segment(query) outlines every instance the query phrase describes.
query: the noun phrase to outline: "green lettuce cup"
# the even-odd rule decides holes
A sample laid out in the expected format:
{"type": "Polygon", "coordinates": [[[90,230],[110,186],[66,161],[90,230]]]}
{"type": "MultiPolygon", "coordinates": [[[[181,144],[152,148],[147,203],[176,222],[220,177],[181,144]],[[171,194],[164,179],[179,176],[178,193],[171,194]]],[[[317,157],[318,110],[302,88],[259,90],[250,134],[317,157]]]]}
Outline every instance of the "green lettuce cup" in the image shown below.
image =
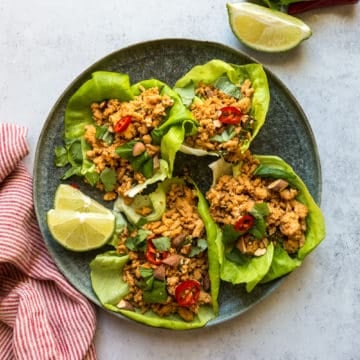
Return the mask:
{"type": "Polygon", "coordinates": [[[217,316],[219,307],[217,299],[219,292],[220,281],[217,243],[220,233],[217,227],[210,217],[206,200],[196,186],[179,178],[172,178],[159,183],[155,191],[148,195],[136,195],[131,203],[119,197],[114,204],[114,211],[117,216],[117,229],[111,244],[117,249],[99,255],[90,263],[92,288],[104,307],[136,321],[151,326],[182,330],[203,327],[210,320],[217,316]]]}
{"type": "Polygon", "coordinates": [[[233,161],[239,158],[240,154],[247,150],[265,122],[270,100],[270,95],[267,77],[263,67],[259,64],[254,63],[243,65],[230,64],[220,60],[214,59],[203,65],[197,65],[176,82],[174,89],[181,97],[183,102],[192,112],[194,118],[198,124],[198,133],[186,135],[184,143],[180,150],[185,153],[199,156],[212,155],[223,156],[229,161],[233,161]]]}
{"type": "Polygon", "coordinates": [[[64,146],[56,147],[55,151],[57,167],[69,166],[61,180],[65,180],[74,175],[83,177],[86,182],[105,192],[104,200],[114,200],[119,193],[130,197],[134,196],[149,185],[171,176],[176,153],[181,145],[185,136],[195,131],[196,123],[192,120],[190,111],[183,105],[179,96],[166,84],[156,79],[145,80],[132,85],[127,74],[97,70],[70,98],[65,111],[64,124],[65,122],[64,146]],[[121,185],[126,180],[128,185],[121,185]]]}
{"type": "Polygon", "coordinates": [[[300,266],[306,255],[316,248],[325,237],[325,223],[321,210],[312,197],[303,181],[285,161],[276,156],[256,155],[252,156],[247,154],[239,164],[230,164],[221,159],[212,164],[214,179],[213,187],[207,192],[206,197],[209,203],[210,214],[217,225],[221,228],[222,236],[218,245],[220,268],[220,279],[233,284],[244,284],[248,292],[252,291],[257,284],[271,281],[287,274],[300,266]]]}

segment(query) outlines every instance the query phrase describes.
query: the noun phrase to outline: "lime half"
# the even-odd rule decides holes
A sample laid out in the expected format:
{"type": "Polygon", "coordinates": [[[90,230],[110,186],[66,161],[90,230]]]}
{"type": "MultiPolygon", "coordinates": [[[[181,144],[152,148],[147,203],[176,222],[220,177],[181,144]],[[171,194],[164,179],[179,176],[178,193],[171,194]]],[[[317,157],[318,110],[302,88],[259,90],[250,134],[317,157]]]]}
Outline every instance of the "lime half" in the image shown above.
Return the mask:
{"type": "Polygon", "coordinates": [[[244,44],[253,49],[268,52],[279,52],[288,50],[293,48],[312,35],[310,27],[298,18],[284,13],[251,3],[242,2],[240,3],[227,4],[228,14],[230,26],[234,34],[244,44]]]}
{"type": "Polygon", "coordinates": [[[106,244],[113,234],[115,229],[115,216],[111,211],[87,196],[79,190],[67,185],[60,185],[56,192],[54,206],[55,208],[47,211],[47,222],[50,232],[56,241],[64,247],[73,251],[86,251],[101,247],[106,244]]]}

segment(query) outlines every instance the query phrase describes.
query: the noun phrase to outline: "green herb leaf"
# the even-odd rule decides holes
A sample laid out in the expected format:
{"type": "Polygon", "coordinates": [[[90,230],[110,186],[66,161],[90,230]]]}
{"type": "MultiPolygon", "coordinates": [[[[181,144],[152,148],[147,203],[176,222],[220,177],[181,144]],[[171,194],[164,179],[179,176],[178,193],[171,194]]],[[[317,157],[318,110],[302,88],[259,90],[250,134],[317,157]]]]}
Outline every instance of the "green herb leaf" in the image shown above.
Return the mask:
{"type": "Polygon", "coordinates": [[[114,190],[116,182],[116,173],[114,169],[109,168],[105,168],[100,174],[100,179],[103,184],[105,188],[105,191],[110,191],[114,190]]]}
{"type": "Polygon", "coordinates": [[[169,237],[160,237],[153,239],[152,242],[157,251],[167,251],[170,249],[171,245],[171,241],[169,237]]]}
{"type": "Polygon", "coordinates": [[[167,300],[167,296],[166,285],[165,281],[160,281],[155,279],[153,282],[151,290],[145,290],[143,293],[143,298],[144,302],[149,303],[162,303],[166,301],[167,300]]]}
{"type": "Polygon", "coordinates": [[[152,290],[153,285],[154,281],[153,270],[148,268],[140,267],[139,270],[140,274],[143,279],[143,281],[138,283],[139,287],[146,291],[147,290],[152,290]]]}
{"type": "Polygon", "coordinates": [[[265,203],[256,203],[250,212],[253,217],[254,217],[255,221],[253,226],[249,231],[249,233],[253,235],[255,238],[260,239],[266,236],[266,229],[267,227],[265,217],[270,214],[269,213],[268,205],[265,203]]]}
{"type": "Polygon", "coordinates": [[[75,141],[70,144],[68,151],[69,155],[73,163],[81,164],[83,160],[82,147],[81,141],[79,140],[80,141],[75,141]]]}
{"type": "Polygon", "coordinates": [[[232,249],[231,252],[225,254],[226,259],[234,263],[242,266],[245,265],[251,261],[250,257],[246,255],[241,253],[240,250],[235,247],[235,248],[232,249]]]}
{"type": "Polygon", "coordinates": [[[96,171],[91,171],[93,172],[88,172],[85,174],[85,178],[87,181],[91,186],[95,186],[99,180],[100,176],[96,171]]]}
{"type": "Polygon", "coordinates": [[[193,257],[199,254],[207,249],[208,245],[207,241],[204,239],[198,239],[197,242],[196,246],[192,246],[190,253],[188,256],[191,257],[193,257]]]}
{"type": "Polygon", "coordinates": [[[210,140],[215,141],[222,143],[226,142],[230,140],[236,136],[235,126],[231,125],[223,131],[220,135],[216,135],[210,138],[210,140]]]}
{"type": "Polygon", "coordinates": [[[256,169],[253,174],[256,176],[264,177],[268,177],[278,179],[293,180],[297,177],[295,175],[279,168],[260,164],[256,169]]]}
{"type": "Polygon", "coordinates": [[[75,175],[76,175],[80,176],[81,172],[81,166],[73,166],[65,172],[63,176],[61,178],[62,180],[66,180],[71,177],[75,175]]]}
{"type": "Polygon", "coordinates": [[[60,146],[56,146],[54,152],[55,150],[55,165],[58,167],[63,167],[67,165],[69,163],[67,151],[65,148],[65,147],[60,146]]]}
{"type": "Polygon", "coordinates": [[[215,87],[223,92],[228,95],[234,97],[238,99],[241,97],[241,92],[238,86],[231,82],[228,77],[225,75],[216,79],[213,84],[215,87]]]}
{"type": "Polygon", "coordinates": [[[146,240],[149,233],[149,231],[143,229],[139,229],[137,233],[134,237],[131,237],[127,238],[125,244],[128,249],[132,251],[140,251],[138,250],[144,251],[146,246],[146,240]]]}
{"type": "Polygon", "coordinates": [[[223,228],[223,243],[227,246],[233,246],[238,239],[241,234],[235,229],[233,225],[229,224],[226,224],[223,228]]]}
{"type": "Polygon", "coordinates": [[[109,145],[113,143],[114,139],[114,134],[110,132],[106,126],[96,126],[96,133],[95,135],[97,139],[102,140],[107,144],[109,145]]]}
{"type": "Polygon", "coordinates": [[[132,151],[134,146],[137,141],[135,140],[131,141],[129,141],[129,142],[121,146],[116,148],[115,152],[122,158],[127,159],[125,160],[130,160],[134,158],[132,154],[132,151]]]}

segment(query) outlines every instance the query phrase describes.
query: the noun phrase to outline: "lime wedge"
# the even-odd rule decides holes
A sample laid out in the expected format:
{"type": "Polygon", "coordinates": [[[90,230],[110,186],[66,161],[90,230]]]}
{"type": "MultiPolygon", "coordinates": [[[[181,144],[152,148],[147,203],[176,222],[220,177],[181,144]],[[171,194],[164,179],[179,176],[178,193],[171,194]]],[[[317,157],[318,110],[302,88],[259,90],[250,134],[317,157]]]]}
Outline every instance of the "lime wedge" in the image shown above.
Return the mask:
{"type": "Polygon", "coordinates": [[[101,247],[106,244],[113,234],[115,229],[115,216],[111,211],[87,196],[79,190],[67,185],[60,185],[56,192],[54,205],[56,207],[47,212],[47,222],[50,232],[55,240],[64,247],[73,251],[86,251],[101,247]]]}
{"type": "Polygon", "coordinates": [[[297,46],[304,40],[308,38],[312,35],[311,29],[304,22],[297,18],[284,13],[251,3],[242,2],[238,3],[227,4],[228,14],[230,27],[237,38],[243,43],[249,47],[256,50],[268,52],[279,52],[289,50],[297,46]]]}
{"type": "Polygon", "coordinates": [[[60,210],[71,210],[83,212],[87,212],[102,213],[106,214],[109,213],[109,210],[94,200],[87,196],[78,189],[70,185],[64,184],[58,185],[55,195],[54,204],[54,208],[60,210]]]}

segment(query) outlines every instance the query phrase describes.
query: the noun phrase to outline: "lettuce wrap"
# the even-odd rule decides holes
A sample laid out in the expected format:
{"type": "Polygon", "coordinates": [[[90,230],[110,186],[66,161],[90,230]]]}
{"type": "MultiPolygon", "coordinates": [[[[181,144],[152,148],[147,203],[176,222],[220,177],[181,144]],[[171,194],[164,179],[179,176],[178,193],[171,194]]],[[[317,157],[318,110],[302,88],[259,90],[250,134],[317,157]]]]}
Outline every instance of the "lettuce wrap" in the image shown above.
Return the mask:
{"type": "MultiPolygon", "coordinates": [[[[174,89],[181,97],[184,104],[191,109],[206,102],[206,97],[215,91],[219,93],[219,98],[227,97],[227,103],[220,109],[221,101],[216,105],[213,114],[206,113],[203,117],[211,117],[212,122],[209,126],[217,128],[215,135],[210,138],[210,144],[205,148],[200,144],[187,144],[190,137],[186,137],[180,151],[197,156],[214,155],[222,155],[228,152],[244,152],[250,145],[264,123],[269,106],[270,96],[266,73],[261,65],[254,63],[243,65],[234,65],[215,59],[203,65],[197,65],[176,82],[174,89]],[[238,114],[238,118],[234,123],[234,119],[226,118],[224,109],[231,110],[237,114],[242,100],[247,100],[245,114],[238,114]],[[235,149],[227,147],[228,142],[234,143],[235,139],[238,143],[235,149]],[[211,87],[204,90],[205,95],[200,93],[198,88],[205,85],[211,87]],[[243,87],[250,81],[251,86],[249,94],[243,87]]],[[[215,95],[212,105],[218,100],[215,95]]]]}
{"type": "Polygon", "coordinates": [[[96,151],[101,147],[112,152],[116,152],[118,156],[129,161],[134,172],[139,173],[145,178],[137,184],[132,185],[128,196],[133,196],[151,184],[171,176],[176,153],[181,145],[185,136],[195,132],[196,124],[191,118],[191,113],[182,103],[180,97],[167,84],[155,79],[144,80],[131,86],[128,74],[103,71],[93,72],[91,79],[85,82],[70,98],[65,111],[65,119],[64,146],[55,147],[56,165],[60,167],[70,165],[70,167],[61,178],[65,180],[74,175],[83,176],[86,182],[107,192],[116,191],[118,174],[116,167],[109,165],[115,156],[110,153],[111,160],[103,166],[96,165],[94,160],[90,158],[88,154],[96,151]],[[114,99],[120,103],[131,102],[136,100],[142,92],[153,88],[158,89],[158,95],[162,97],[168,97],[171,101],[165,111],[158,126],[152,129],[148,146],[160,146],[159,155],[150,155],[147,149],[139,154],[134,151],[135,144],[143,142],[136,133],[133,138],[125,134],[127,127],[133,126],[132,121],[131,116],[124,116],[119,121],[127,118],[131,119],[123,128],[117,128],[115,124],[102,124],[96,119],[91,104],[98,103],[98,113],[108,101],[114,99]],[[120,136],[126,137],[127,142],[116,147],[120,136]],[[89,125],[93,127],[94,134],[88,132],[89,125]],[[92,144],[89,139],[93,139],[92,144]]]}
{"type": "MultiPolygon", "coordinates": [[[[194,184],[191,185],[197,199],[196,210],[203,223],[205,238],[189,240],[189,236],[184,240],[175,256],[179,254],[185,259],[195,259],[207,256],[211,301],[200,305],[192,319],[185,320],[176,312],[171,313],[161,316],[154,312],[151,306],[155,302],[155,308],[165,300],[176,295],[167,293],[170,273],[166,272],[166,278],[160,280],[155,274],[159,267],[165,267],[171,273],[173,266],[183,266],[181,262],[176,265],[166,262],[174,258],[173,243],[175,238],[166,239],[163,233],[158,238],[154,238],[148,233],[154,224],[158,223],[164,217],[169,206],[167,196],[179,186],[188,186],[182,178],[172,178],[158,184],[154,192],[148,195],[136,195],[131,205],[119,197],[114,204],[114,211],[118,217],[117,233],[111,244],[118,250],[106,252],[97,256],[90,264],[92,288],[104,307],[136,321],[150,326],[181,330],[201,327],[218,314],[218,297],[220,281],[217,243],[219,242],[220,232],[210,216],[206,200],[194,184]],[[134,257],[135,251],[142,265],[136,267],[142,276],[136,280],[143,292],[142,297],[146,303],[142,309],[133,304],[130,308],[128,301],[134,301],[134,297],[129,298],[130,286],[126,280],[132,265],[130,257],[134,257]],[[154,244],[157,239],[162,251],[166,250],[166,256],[159,263],[152,262],[151,268],[147,263],[149,251],[149,238],[154,244]],[[186,254],[182,250],[190,245],[191,251],[186,254]],[[141,216],[139,209],[151,209],[141,216]],[[170,241],[171,245],[165,246],[166,241],[170,241]]],[[[190,310],[190,306],[184,308],[190,310]]],[[[181,201],[177,206],[181,206],[181,201]]]]}
{"type": "MultiPolygon", "coordinates": [[[[290,166],[283,160],[277,156],[254,155],[253,157],[259,162],[251,176],[254,179],[259,177],[263,179],[268,178],[275,180],[282,179],[284,188],[292,188],[297,190],[296,201],[306,206],[308,210],[305,218],[306,226],[303,243],[296,252],[290,253],[284,249],[283,240],[278,233],[270,234],[266,220],[268,216],[273,216],[266,202],[256,201],[258,202],[246,211],[253,216],[254,222],[251,228],[242,232],[233,224],[222,224],[215,220],[222,230],[222,240],[218,244],[219,248],[220,276],[222,280],[235,284],[245,283],[247,292],[252,291],[257,284],[268,282],[287,274],[300,266],[305,256],[315,249],[325,237],[325,225],[322,213],[309,192],[305,184],[290,166]],[[265,253],[259,256],[249,255],[240,251],[241,247],[238,242],[241,236],[245,236],[248,232],[253,239],[259,239],[266,238],[268,242],[265,253]]],[[[231,186],[229,182],[230,177],[241,176],[243,163],[232,165],[221,159],[212,164],[214,174],[214,183],[216,184],[223,174],[228,176],[227,183],[231,186]]],[[[207,192],[207,197],[210,204],[210,213],[212,208],[212,198],[207,192]]]]}

